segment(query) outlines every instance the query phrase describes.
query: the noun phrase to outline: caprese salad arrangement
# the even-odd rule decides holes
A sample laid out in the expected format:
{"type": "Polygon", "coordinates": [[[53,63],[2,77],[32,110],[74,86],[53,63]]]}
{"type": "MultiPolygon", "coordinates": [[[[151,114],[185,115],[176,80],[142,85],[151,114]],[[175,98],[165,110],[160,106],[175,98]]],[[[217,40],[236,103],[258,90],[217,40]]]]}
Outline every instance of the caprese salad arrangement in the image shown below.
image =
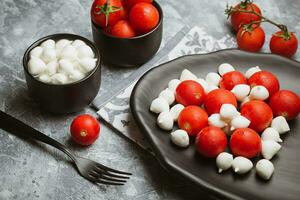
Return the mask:
{"type": "Polygon", "coordinates": [[[230,168],[234,170],[235,173],[242,174],[249,172],[253,166],[251,159],[261,155],[262,158],[256,164],[256,171],[259,176],[266,180],[270,179],[274,171],[274,166],[270,160],[276,155],[281,148],[280,142],[283,142],[279,135],[286,133],[291,130],[287,121],[296,118],[300,111],[300,99],[298,95],[292,91],[286,90],[280,90],[280,84],[278,78],[270,72],[262,70],[258,66],[249,68],[244,74],[240,71],[236,71],[233,66],[227,63],[223,63],[218,68],[218,73],[212,72],[208,73],[205,79],[199,78],[187,69],[183,70],[179,79],[170,80],[166,89],[162,91],[157,98],[153,100],[150,106],[150,111],[158,114],[157,121],[157,125],[162,129],[168,131],[173,130],[170,135],[171,141],[176,145],[183,148],[189,147],[190,142],[190,138],[194,138],[197,150],[202,156],[211,158],[216,156],[216,163],[219,173],[230,168]],[[174,122],[177,122],[179,129],[174,131],[174,122]],[[228,146],[231,152],[224,152],[228,146]]]}
{"type": "Polygon", "coordinates": [[[147,33],[156,27],[159,22],[160,17],[157,8],[152,4],[153,0],[95,0],[92,5],[91,12],[91,17],[93,22],[99,26],[108,34],[116,37],[123,38],[130,38],[147,33]]]}

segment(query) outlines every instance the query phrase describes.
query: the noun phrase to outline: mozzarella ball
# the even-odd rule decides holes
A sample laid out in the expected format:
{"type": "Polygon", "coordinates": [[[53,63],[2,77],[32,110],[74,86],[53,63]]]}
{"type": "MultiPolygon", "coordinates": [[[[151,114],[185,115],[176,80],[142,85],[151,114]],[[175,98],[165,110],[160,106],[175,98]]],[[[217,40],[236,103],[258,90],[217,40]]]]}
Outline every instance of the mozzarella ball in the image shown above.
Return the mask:
{"type": "Polygon", "coordinates": [[[208,84],[206,89],[205,92],[206,93],[208,93],[216,89],[220,89],[216,86],[211,84],[208,84]]]}
{"type": "Polygon", "coordinates": [[[219,65],[218,69],[218,73],[222,76],[227,73],[233,71],[235,71],[234,67],[230,64],[226,63],[221,63],[223,64],[219,65]]]}
{"type": "Polygon", "coordinates": [[[246,84],[237,84],[239,85],[235,85],[233,89],[231,91],[235,96],[237,99],[237,100],[241,102],[242,101],[249,95],[250,91],[250,86],[246,84]]]}
{"type": "Polygon", "coordinates": [[[255,67],[250,68],[246,71],[245,75],[248,80],[254,73],[261,71],[262,70],[258,67],[260,66],[257,66],[255,67]]]}
{"type": "Polygon", "coordinates": [[[74,67],[71,61],[67,59],[62,59],[60,60],[59,61],[59,71],[66,74],[70,75],[74,71],[74,67]]]}
{"type": "Polygon", "coordinates": [[[240,114],[237,110],[235,106],[231,104],[223,104],[220,109],[220,114],[222,118],[231,120],[232,119],[240,114]]]}
{"type": "Polygon", "coordinates": [[[271,127],[267,128],[266,128],[261,135],[261,139],[264,141],[270,140],[273,141],[278,142],[282,142],[282,139],[281,139],[279,134],[278,131],[271,127]]]}
{"type": "Polygon", "coordinates": [[[218,168],[218,172],[221,173],[223,171],[227,170],[227,169],[231,168],[233,160],[233,155],[229,153],[225,152],[223,152],[219,154],[216,159],[216,164],[218,168]]]}
{"type": "Polygon", "coordinates": [[[245,117],[240,115],[235,117],[231,120],[231,131],[232,131],[239,128],[247,128],[250,124],[252,122],[245,117]]]}
{"type": "Polygon", "coordinates": [[[181,81],[177,79],[172,79],[168,84],[168,88],[174,92],[175,94],[177,86],[181,83],[181,81]]]}
{"type": "Polygon", "coordinates": [[[44,72],[47,67],[43,60],[40,59],[36,57],[31,57],[28,63],[28,69],[29,73],[33,75],[34,76],[38,75],[43,72],[44,72]]]}
{"type": "Polygon", "coordinates": [[[276,155],[281,148],[281,145],[274,141],[268,140],[266,141],[262,141],[262,146],[261,153],[264,158],[269,160],[273,158],[272,157],[276,155]]]}
{"type": "Polygon", "coordinates": [[[258,161],[256,165],[256,173],[262,178],[266,180],[269,180],[274,172],[274,167],[273,163],[266,159],[262,159],[258,161]]]}
{"type": "Polygon", "coordinates": [[[58,41],[57,42],[55,47],[56,47],[57,54],[59,54],[59,56],[63,48],[72,43],[71,42],[71,41],[66,39],[62,39],[58,41]]]}
{"type": "Polygon", "coordinates": [[[54,60],[56,60],[56,50],[54,49],[46,48],[48,49],[44,49],[43,52],[42,56],[40,57],[45,61],[43,62],[48,63],[54,60]]]}
{"type": "Polygon", "coordinates": [[[55,60],[52,61],[47,64],[47,70],[46,70],[47,72],[50,76],[55,74],[56,73],[57,73],[59,67],[59,63],[55,60]]]}
{"type": "Polygon", "coordinates": [[[81,67],[84,72],[89,72],[93,70],[96,66],[96,63],[97,59],[86,57],[87,58],[82,58],[78,60],[79,63],[81,67]]]}
{"type": "Polygon", "coordinates": [[[260,86],[255,86],[251,89],[249,97],[250,97],[250,99],[262,100],[266,100],[269,96],[269,93],[267,89],[263,86],[259,85],[260,86]]]}
{"type": "Polygon", "coordinates": [[[40,58],[43,52],[43,48],[39,46],[38,46],[34,48],[30,51],[30,57],[35,57],[40,58]]]}
{"type": "Polygon", "coordinates": [[[61,50],[60,57],[64,59],[68,59],[73,60],[77,58],[77,52],[75,48],[71,45],[68,45],[66,46],[61,50]]]}
{"type": "Polygon", "coordinates": [[[52,80],[52,83],[57,84],[66,84],[68,81],[67,76],[65,74],[59,73],[54,74],[51,78],[52,80]]]}
{"type": "Polygon", "coordinates": [[[50,83],[51,81],[51,77],[47,74],[43,74],[45,73],[39,75],[39,80],[42,82],[46,83],[50,83]]]}
{"type": "Polygon", "coordinates": [[[81,40],[77,39],[76,40],[72,42],[72,46],[74,46],[76,48],[87,44],[81,40]]]}
{"type": "Polygon", "coordinates": [[[55,49],[55,41],[51,39],[47,39],[49,40],[44,41],[40,46],[44,49],[55,49]]]}
{"type": "Polygon", "coordinates": [[[277,117],[272,120],[271,127],[278,131],[280,133],[278,134],[283,134],[289,131],[290,131],[290,129],[289,124],[288,124],[286,119],[282,116],[279,116],[277,117]]]}
{"type": "Polygon", "coordinates": [[[160,128],[164,130],[172,130],[173,128],[174,122],[173,117],[169,111],[164,111],[160,113],[157,119],[157,123],[160,128]]]}
{"type": "Polygon", "coordinates": [[[178,117],[180,113],[184,108],[184,106],[180,104],[177,104],[173,106],[170,110],[170,112],[173,117],[174,121],[177,121],[178,117]]]}
{"type": "Polygon", "coordinates": [[[155,99],[154,99],[151,104],[150,107],[150,111],[151,111],[158,114],[164,111],[169,111],[169,106],[168,102],[164,99],[160,97],[159,97],[155,99]]]}
{"type": "Polygon", "coordinates": [[[219,86],[220,80],[221,82],[221,78],[219,74],[212,72],[211,72],[207,74],[206,79],[205,79],[207,83],[212,85],[219,86]]]}
{"type": "Polygon", "coordinates": [[[234,158],[232,163],[232,167],[235,173],[239,174],[243,174],[246,173],[252,169],[253,165],[253,163],[248,159],[244,157],[239,156],[234,158]]]}
{"type": "Polygon", "coordinates": [[[161,97],[165,99],[168,103],[169,105],[173,104],[175,100],[175,96],[173,91],[168,88],[164,90],[159,94],[159,97],[161,97]]]}
{"type": "Polygon", "coordinates": [[[193,74],[193,73],[186,69],[184,69],[181,74],[180,79],[180,81],[191,80],[195,80],[196,82],[197,78],[196,75],[193,74]]]}
{"type": "Polygon", "coordinates": [[[90,58],[94,58],[95,55],[94,54],[93,50],[87,45],[83,45],[81,46],[80,46],[76,48],[77,50],[78,58],[84,58],[88,57],[90,58]]]}
{"type": "Polygon", "coordinates": [[[227,123],[224,121],[222,119],[220,115],[220,114],[215,113],[215,114],[210,115],[208,119],[208,122],[210,126],[215,126],[221,128],[225,127],[226,125],[227,127],[227,123]]]}
{"type": "Polygon", "coordinates": [[[204,79],[200,78],[196,80],[203,88],[205,92],[207,90],[208,84],[204,79]]]}
{"type": "Polygon", "coordinates": [[[171,141],[176,145],[183,148],[187,147],[189,144],[189,137],[186,131],[179,129],[181,130],[177,130],[171,133],[171,141]]]}
{"type": "Polygon", "coordinates": [[[85,76],[86,75],[79,70],[77,69],[73,70],[72,72],[69,76],[69,78],[73,81],[77,81],[83,79],[85,76]]]}

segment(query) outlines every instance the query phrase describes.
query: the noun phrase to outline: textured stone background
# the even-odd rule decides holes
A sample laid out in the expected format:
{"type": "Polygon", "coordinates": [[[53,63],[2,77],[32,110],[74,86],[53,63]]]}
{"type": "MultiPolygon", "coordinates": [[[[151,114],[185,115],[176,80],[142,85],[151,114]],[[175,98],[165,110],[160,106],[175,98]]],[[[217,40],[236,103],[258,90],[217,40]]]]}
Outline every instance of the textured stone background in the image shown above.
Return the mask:
{"type": "MultiPolygon", "coordinates": [[[[103,124],[100,139],[93,145],[87,148],[78,147],[69,140],[69,124],[75,115],[55,116],[41,111],[28,95],[23,73],[21,61],[24,52],[31,43],[43,36],[60,32],[68,32],[78,34],[92,39],[91,34],[89,14],[90,0],[0,0],[0,109],[16,117],[65,144],[79,154],[91,158],[109,166],[113,166],[118,169],[127,170],[134,174],[128,183],[124,187],[98,186],[92,184],[79,176],[63,154],[47,146],[22,140],[1,130],[0,131],[0,199],[63,199],[68,200],[91,199],[176,199],[200,199],[205,197],[204,193],[171,176],[164,170],[152,156],[113,131],[108,128],[103,124]]],[[[165,16],[164,21],[164,44],[185,25],[192,27],[196,25],[206,28],[207,32],[216,38],[220,38],[230,31],[223,13],[227,1],[197,0],[182,1],[178,0],[159,0],[163,8],[165,16]]],[[[260,0],[256,2],[262,7],[265,14],[284,23],[288,24],[292,31],[300,33],[299,11],[300,5],[297,0],[278,1],[274,0],[265,1],[260,0]]],[[[114,86],[121,80],[129,76],[135,69],[112,68],[104,66],[102,70],[103,75],[100,95],[114,86]]],[[[266,24],[267,42],[271,33],[276,30],[266,24]]],[[[94,110],[87,108],[81,113],[91,113],[95,115],[94,110]]],[[[262,51],[268,51],[267,43],[262,51]]],[[[236,1],[228,1],[232,3],[236,1]]]]}

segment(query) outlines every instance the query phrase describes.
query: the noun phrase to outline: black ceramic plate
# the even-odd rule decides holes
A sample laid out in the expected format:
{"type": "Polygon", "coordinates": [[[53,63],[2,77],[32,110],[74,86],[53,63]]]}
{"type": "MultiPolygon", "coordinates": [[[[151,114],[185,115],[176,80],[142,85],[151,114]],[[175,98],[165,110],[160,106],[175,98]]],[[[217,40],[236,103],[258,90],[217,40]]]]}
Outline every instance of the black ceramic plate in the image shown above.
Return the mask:
{"type": "Polygon", "coordinates": [[[203,158],[196,153],[194,145],[190,145],[188,149],[180,149],[171,144],[169,133],[158,128],[156,124],[156,115],[149,111],[149,107],[152,100],[158,96],[159,92],[166,88],[169,81],[180,76],[181,71],[186,68],[193,72],[199,77],[204,77],[209,72],[216,71],[218,65],[225,62],[230,63],[238,70],[245,72],[249,67],[258,66],[265,70],[268,70],[277,75],[281,84],[281,88],[293,90],[299,94],[300,82],[300,63],[295,61],[271,54],[253,53],[244,52],[239,50],[231,49],[233,50],[224,50],[208,54],[185,56],[161,65],[150,70],[145,74],[141,78],[136,85],[131,96],[131,109],[135,119],[142,131],[150,141],[160,163],[172,173],[178,174],[211,193],[222,198],[235,199],[300,199],[300,193],[300,117],[296,120],[290,123],[291,127],[291,131],[284,136],[281,150],[277,156],[272,159],[275,167],[275,173],[270,181],[262,181],[255,173],[255,169],[245,175],[236,175],[230,170],[218,175],[214,159],[211,160],[203,158]]]}

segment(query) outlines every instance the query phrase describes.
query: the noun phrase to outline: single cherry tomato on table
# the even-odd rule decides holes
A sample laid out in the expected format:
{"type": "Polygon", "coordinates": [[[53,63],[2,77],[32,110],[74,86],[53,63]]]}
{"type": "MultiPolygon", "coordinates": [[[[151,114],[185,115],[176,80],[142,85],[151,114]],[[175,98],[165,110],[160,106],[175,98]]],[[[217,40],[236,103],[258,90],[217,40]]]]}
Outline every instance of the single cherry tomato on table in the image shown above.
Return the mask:
{"type": "Polygon", "coordinates": [[[242,50],[253,52],[258,52],[262,47],[265,41],[265,33],[263,29],[259,26],[254,25],[250,28],[247,28],[247,30],[244,29],[244,27],[241,27],[238,32],[237,35],[237,40],[238,48],[242,50]]]}
{"type": "Polygon", "coordinates": [[[210,126],[201,130],[199,134],[197,136],[195,141],[197,150],[200,154],[206,157],[215,157],[222,152],[224,152],[226,148],[227,144],[227,139],[226,135],[221,129],[217,127],[210,126]]]}
{"type": "Polygon", "coordinates": [[[122,5],[120,0],[95,0],[92,5],[90,13],[93,22],[103,28],[104,27],[112,26],[120,20],[121,15],[122,5]]]}
{"type": "Polygon", "coordinates": [[[186,106],[180,113],[178,119],[178,124],[179,128],[184,130],[187,131],[188,135],[191,136],[196,136],[201,130],[202,129],[207,126],[208,122],[208,116],[206,112],[201,108],[197,106],[186,106]]]}
{"type": "Polygon", "coordinates": [[[266,71],[261,71],[253,74],[248,80],[248,84],[252,87],[260,85],[264,86],[268,91],[269,93],[269,97],[270,97],[278,91],[280,87],[280,84],[276,76],[270,72],[266,71]]]}
{"type": "Polygon", "coordinates": [[[273,118],[273,114],[271,109],[270,106],[263,101],[259,100],[253,100],[246,103],[242,106],[240,111],[242,116],[246,117],[247,119],[251,121],[249,128],[251,128],[259,133],[261,132],[268,127],[271,123],[273,118]]]}
{"type": "Polygon", "coordinates": [[[204,105],[206,112],[210,115],[215,113],[219,113],[220,109],[223,104],[231,104],[237,107],[237,101],[235,96],[234,95],[234,94],[227,90],[223,89],[215,89],[207,94],[206,97],[204,101],[204,105]]]}
{"type": "Polygon", "coordinates": [[[146,3],[150,3],[150,4],[154,1],[152,0],[123,0],[124,6],[128,9],[129,9],[133,6],[138,3],[145,2],[146,3]]]}
{"type": "Polygon", "coordinates": [[[95,142],[95,141],[99,136],[100,129],[100,125],[98,121],[92,116],[87,114],[83,114],[76,117],[72,122],[70,129],[72,139],[77,143],[81,145],[90,145],[95,142]]]}
{"type": "Polygon", "coordinates": [[[225,89],[231,91],[234,87],[235,86],[239,84],[247,84],[247,80],[246,78],[241,72],[237,71],[230,71],[232,72],[225,73],[222,77],[220,84],[220,88],[225,89]]]}
{"type": "Polygon", "coordinates": [[[286,35],[283,31],[279,31],[272,35],[269,46],[272,53],[280,55],[287,57],[291,57],[296,53],[298,46],[298,41],[294,33],[286,33],[286,35]]]}
{"type": "MultiPolygon", "coordinates": [[[[237,31],[238,31],[241,26],[245,24],[248,24],[253,21],[258,21],[262,18],[261,17],[251,13],[235,12],[234,11],[231,15],[231,24],[234,30],[237,31]]],[[[240,9],[248,11],[252,11],[252,10],[259,14],[261,14],[261,11],[259,7],[255,4],[248,1],[244,1],[233,7],[236,9],[240,9]]]]}
{"type": "Polygon", "coordinates": [[[176,96],[175,94],[176,100],[177,102],[185,106],[192,105],[201,105],[203,102],[205,98],[205,92],[203,88],[198,82],[191,80],[187,80],[182,82],[177,86],[176,91],[176,96]]]}
{"type": "Polygon", "coordinates": [[[256,133],[253,129],[247,128],[240,128],[236,130],[235,130],[231,136],[229,144],[232,153],[236,156],[242,156],[247,158],[251,158],[255,157],[260,153],[261,149],[261,139],[257,132],[256,133]]]}
{"type": "Polygon", "coordinates": [[[130,38],[136,36],[136,34],[132,27],[131,26],[128,21],[123,20],[119,20],[111,29],[110,34],[117,37],[122,38],[130,38]]]}
{"type": "Polygon", "coordinates": [[[135,4],[130,10],[129,19],[132,26],[137,32],[142,34],[150,31],[157,26],[158,23],[160,18],[158,10],[151,4],[142,2],[142,3],[135,4]]]}
{"type": "Polygon", "coordinates": [[[300,100],[299,96],[295,93],[291,91],[287,90],[280,90],[271,97],[270,100],[269,104],[273,112],[273,115],[276,116],[282,116],[289,120],[295,119],[298,115],[300,111],[300,100]]]}

